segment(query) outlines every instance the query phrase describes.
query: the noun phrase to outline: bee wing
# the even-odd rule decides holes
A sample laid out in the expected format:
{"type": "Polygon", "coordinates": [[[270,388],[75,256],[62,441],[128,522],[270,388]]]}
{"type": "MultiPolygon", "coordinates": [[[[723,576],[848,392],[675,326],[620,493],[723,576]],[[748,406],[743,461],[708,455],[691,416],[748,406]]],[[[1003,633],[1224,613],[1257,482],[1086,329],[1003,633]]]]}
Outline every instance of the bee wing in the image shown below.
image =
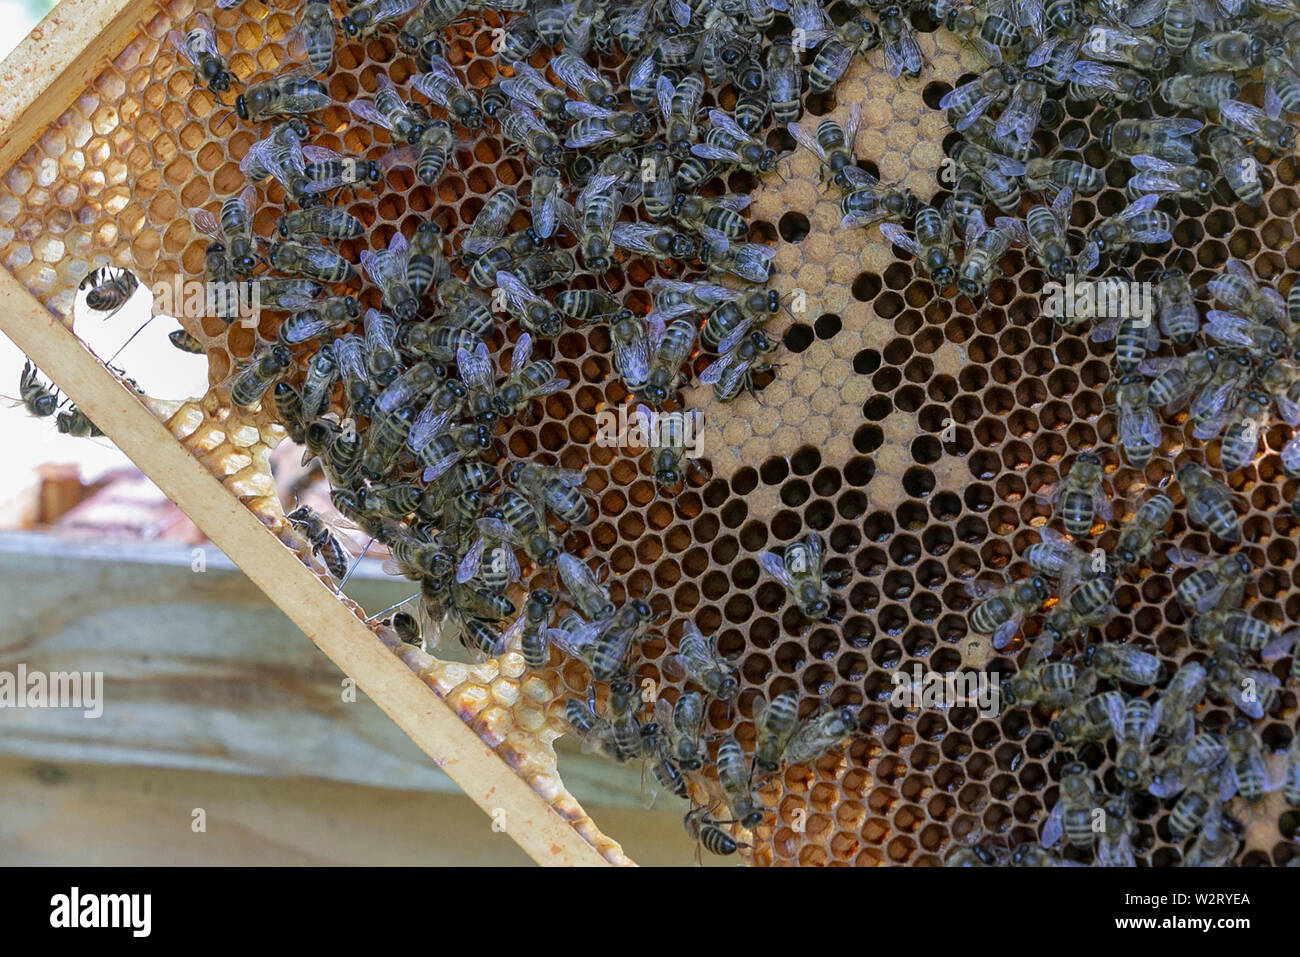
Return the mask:
{"type": "Polygon", "coordinates": [[[1107,718],[1116,741],[1123,741],[1125,737],[1124,728],[1124,713],[1125,707],[1122,699],[1117,696],[1108,696],[1105,700],[1107,718]]]}
{"type": "Polygon", "coordinates": [[[512,351],[511,357],[510,374],[514,375],[521,371],[528,363],[532,354],[533,340],[531,335],[527,332],[522,332],[512,351]]]}
{"type": "Polygon", "coordinates": [[[707,143],[698,143],[691,146],[691,153],[698,157],[718,161],[737,162],[740,155],[733,150],[729,150],[707,143]]]}
{"type": "Polygon", "coordinates": [[[1206,332],[1217,341],[1227,345],[1250,346],[1253,340],[1250,331],[1256,324],[1245,318],[1232,313],[1220,310],[1210,310],[1206,315],[1207,321],[1206,332]]]}
{"type": "Polygon", "coordinates": [[[379,160],[380,166],[385,172],[396,167],[414,167],[418,158],[418,152],[415,147],[406,146],[385,153],[379,160]]]}
{"type": "Polygon", "coordinates": [[[1100,247],[1095,243],[1087,243],[1080,254],[1076,265],[1079,272],[1083,274],[1089,273],[1098,265],[1100,258],[1100,247]]]}
{"type": "Polygon", "coordinates": [[[601,77],[595,70],[584,61],[571,54],[561,54],[553,59],[550,64],[551,69],[564,85],[575,91],[580,93],[586,84],[601,83],[601,77]]]}
{"type": "Polygon", "coordinates": [[[359,118],[367,122],[391,131],[392,127],[387,118],[380,112],[372,101],[363,99],[350,101],[348,105],[351,112],[359,118]]]}
{"type": "Polygon", "coordinates": [[[616,245],[645,254],[653,253],[653,247],[648,240],[659,232],[659,227],[648,223],[636,222],[634,223],[617,223],[614,227],[612,233],[612,240],[616,245]]]}
{"type": "Polygon", "coordinates": [[[786,571],[782,559],[773,552],[769,551],[762,551],[758,557],[760,566],[783,586],[792,591],[795,587],[795,582],[786,571]]]}
{"type": "Polygon", "coordinates": [[[996,217],[994,222],[995,228],[1006,231],[1011,235],[1013,243],[1023,245],[1029,242],[1029,238],[1027,228],[1023,220],[1012,217],[996,217]]]}
{"type": "Polygon", "coordinates": [[[457,583],[463,584],[471,579],[478,573],[481,563],[482,556],[486,545],[485,539],[480,535],[474,541],[457,567],[456,578],[457,583]]]}
{"type": "Polygon", "coordinates": [[[168,33],[168,38],[172,46],[192,65],[198,65],[198,57],[191,49],[186,37],[178,31],[173,30],[168,33]]]}
{"type": "Polygon", "coordinates": [[[190,218],[196,227],[213,238],[222,239],[222,232],[220,226],[215,216],[208,210],[196,207],[189,209],[190,218]]]}
{"type": "Polygon", "coordinates": [[[699,376],[700,384],[709,385],[721,382],[725,376],[728,388],[735,381],[737,377],[743,374],[749,362],[740,362],[737,352],[728,352],[703,370],[699,376]]]}
{"type": "Polygon", "coordinates": [[[452,409],[436,411],[431,401],[422,411],[413,424],[408,434],[407,443],[412,450],[418,452],[425,448],[434,438],[443,433],[450,422],[456,410],[452,409]]]}
{"type": "Polygon", "coordinates": [[[684,0],[669,0],[669,9],[674,22],[681,28],[684,28],[690,24],[691,6],[684,0]]]}
{"type": "Polygon", "coordinates": [[[882,223],[880,227],[881,234],[894,245],[913,255],[920,255],[922,250],[920,246],[904,227],[893,223],[882,223]]]}
{"type": "Polygon", "coordinates": [[[621,375],[630,382],[644,382],[649,370],[649,351],[644,331],[640,331],[629,340],[619,337],[613,341],[613,350],[615,363],[621,375]]]}
{"type": "Polygon", "coordinates": [[[504,270],[499,270],[496,276],[497,285],[504,292],[509,306],[514,310],[524,310],[535,297],[527,287],[511,272],[504,270]]]}
{"type": "Polygon", "coordinates": [[[592,127],[579,134],[570,133],[564,140],[564,147],[572,149],[583,149],[606,141],[617,136],[616,132],[610,129],[603,129],[592,127]]]}
{"type": "Polygon", "coordinates": [[[571,594],[586,590],[599,588],[595,575],[585,563],[568,552],[562,552],[557,558],[557,568],[562,582],[571,594]]]}
{"type": "Polygon", "coordinates": [[[457,366],[462,378],[467,385],[489,392],[493,386],[493,372],[491,363],[485,343],[479,342],[472,353],[463,348],[457,349],[457,366]]]}
{"type": "Polygon", "coordinates": [[[1057,802],[1052,809],[1044,823],[1041,839],[1042,845],[1046,848],[1050,848],[1059,842],[1063,834],[1063,819],[1064,805],[1058,796],[1057,802]]]}
{"type": "Polygon", "coordinates": [[[1010,643],[1019,631],[1026,616],[1023,612],[1018,611],[1013,614],[1009,620],[1002,625],[993,633],[992,642],[994,648],[1000,650],[1010,643]]]}
{"type": "Polygon", "coordinates": [[[1232,99],[1218,102],[1219,112],[1223,119],[1250,127],[1267,118],[1266,113],[1257,107],[1232,99]]]}
{"type": "Polygon", "coordinates": [[[1133,202],[1118,214],[1117,218],[1126,220],[1141,214],[1148,212],[1154,208],[1160,197],[1155,195],[1144,195],[1133,202]]]}
{"type": "Polygon", "coordinates": [[[1132,165],[1140,169],[1168,172],[1177,169],[1176,165],[1165,160],[1157,157],[1146,155],[1140,155],[1130,158],[1132,165]]]}
{"type": "Polygon", "coordinates": [[[748,333],[753,326],[753,320],[747,317],[734,329],[717,344],[717,352],[724,356],[730,353],[748,333]]]}
{"type": "Polygon", "coordinates": [[[753,137],[742,129],[730,115],[724,111],[715,108],[708,111],[708,117],[712,126],[743,143],[752,141],[753,137]]]}

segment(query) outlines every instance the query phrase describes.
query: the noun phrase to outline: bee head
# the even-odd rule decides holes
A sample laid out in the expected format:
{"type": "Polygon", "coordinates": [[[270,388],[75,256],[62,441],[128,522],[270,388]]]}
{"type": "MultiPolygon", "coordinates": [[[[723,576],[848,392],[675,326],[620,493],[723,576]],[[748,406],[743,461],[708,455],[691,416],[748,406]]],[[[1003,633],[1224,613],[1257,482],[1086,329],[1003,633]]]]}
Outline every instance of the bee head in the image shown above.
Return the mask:
{"type": "Polygon", "coordinates": [[[235,104],[236,113],[242,120],[248,120],[249,116],[247,107],[247,103],[245,94],[240,94],[236,97],[235,104]]]}
{"type": "Polygon", "coordinates": [[[937,285],[941,287],[947,287],[953,284],[955,276],[955,271],[952,265],[945,261],[945,263],[931,270],[930,275],[931,280],[937,285]]]}
{"type": "Polygon", "coordinates": [[[973,297],[980,295],[982,290],[980,284],[973,279],[968,277],[962,277],[957,280],[957,288],[966,295],[973,297]]]}
{"type": "Polygon", "coordinates": [[[759,163],[759,167],[762,172],[770,172],[775,170],[778,156],[774,150],[768,149],[763,152],[759,163]]]}
{"type": "Polygon", "coordinates": [[[358,36],[365,19],[364,13],[358,17],[358,12],[355,11],[345,15],[341,18],[340,23],[345,34],[350,38],[354,38],[358,36]]]}
{"type": "Polygon", "coordinates": [[[555,602],[555,596],[549,589],[535,589],[531,595],[531,599],[544,606],[552,606],[555,602]]]}
{"type": "Polygon", "coordinates": [[[408,322],[414,319],[417,315],[419,311],[419,302],[414,298],[408,298],[397,304],[393,311],[396,318],[404,322],[408,322]]]}
{"type": "Polygon", "coordinates": [[[211,76],[208,83],[210,90],[217,92],[228,92],[230,88],[230,74],[224,70],[220,70],[211,76]]]}

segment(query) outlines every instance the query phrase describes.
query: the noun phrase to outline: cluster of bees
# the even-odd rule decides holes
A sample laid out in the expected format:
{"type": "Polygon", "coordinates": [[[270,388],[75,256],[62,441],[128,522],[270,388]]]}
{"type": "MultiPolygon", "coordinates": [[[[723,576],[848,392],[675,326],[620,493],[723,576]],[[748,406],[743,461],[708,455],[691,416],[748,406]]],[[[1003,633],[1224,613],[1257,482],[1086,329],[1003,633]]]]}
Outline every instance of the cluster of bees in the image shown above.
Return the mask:
{"type": "MultiPolygon", "coordinates": [[[[769,125],[797,120],[805,77],[793,39],[817,48],[806,85],[827,91],[880,33],[864,14],[838,30],[816,4],[805,5],[790,32],[767,41],[777,10],[770,3],[470,4],[459,0],[362,0],[335,21],[329,2],[309,0],[294,38],[301,66],[247,86],[234,96],[233,115],[266,131],[239,163],[248,185],[215,210],[191,209],[193,225],[209,235],[204,278],[213,285],[255,280],[263,308],[286,312],[274,341],[262,341],[224,385],[236,407],[266,406],[322,469],[341,517],[388,551],[387,570],[418,583],[415,611],[397,611],[385,622],[406,640],[434,646],[453,637],[481,658],[517,649],[531,668],[547,667],[554,648],[585,663],[593,679],[585,699],[569,699],[564,714],[586,748],[620,761],[643,761],[649,797],[660,787],[695,800],[688,779],[712,769],[723,795],[693,806],[683,821],[688,834],[713,853],[734,854],[739,844],[724,825],[762,822],[755,790],[786,761],[810,761],[856,728],[853,712],[828,708],[800,720],[794,693],[754,703],[758,750],[751,761],[733,736],[719,740],[713,760],[704,730],[709,699],[731,703],[740,685],[711,641],[689,628],[673,661],[700,690],[648,703],[632,678],[631,659],[657,623],[648,601],[630,596],[618,604],[590,565],[564,548],[565,531],[593,521],[580,471],[500,457],[496,439],[504,426],[568,384],[545,354],[570,321],[607,326],[614,367],[651,439],[651,469],[662,492],[681,486],[691,468],[683,422],[660,414],[675,405],[700,347],[718,356],[698,376],[722,402],[755,387],[778,343],[762,327],[783,305],[769,283],[774,248],[748,242],[747,196],[710,194],[705,185],[730,172],[771,173],[780,155],[761,138],[769,125]],[[388,171],[406,167],[431,189],[453,161],[461,129],[471,135],[492,127],[527,162],[529,193],[498,187],[466,229],[430,217],[351,262],[339,244],[365,235],[365,224],[335,202],[346,191],[378,190],[388,171]],[[380,73],[373,96],[347,103],[353,123],[367,125],[390,144],[378,158],[347,156],[312,143],[312,117],[334,103],[325,83],[341,32],[347,40],[389,35],[419,67],[405,82],[380,73]],[[502,76],[481,92],[470,89],[444,55],[443,28],[484,8],[511,13],[493,47],[502,76]],[[649,260],[651,311],[637,316],[608,285],[609,271],[630,259],[649,260]],[[272,238],[256,235],[257,212],[272,201],[283,206],[272,238]],[[513,338],[508,372],[499,374],[490,345],[513,338]],[[543,72],[526,61],[544,47],[552,51],[543,72]],[[622,54],[628,70],[596,66],[622,54]],[[733,106],[706,110],[706,96],[733,106]]],[[[829,617],[831,577],[822,572],[822,540],[814,535],[763,561],[810,619],[829,617]]],[[[353,565],[342,524],[302,505],[287,517],[341,586],[353,565]]],[[[190,31],[170,39],[213,95],[231,92],[236,82],[222,61],[211,20],[198,14],[190,31]]],[[[844,195],[865,215],[882,196],[875,178],[854,166],[844,195]]],[[[891,68],[920,70],[919,54],[909,28],[886,47],[891,68]]]]}
{"type": "MultiPolygon", "coordinates": [[[[1241,202],[1260,204],[1267,167],[1257,156],[1290,153],[1296,134],[1279,116],[1300,109],[1298,10],[1279,0],[1245,6],[1242,0],[1039,0],[1010,4],[793,0],[360,0],[306,0],[294,37],[298,66],[242,87],[222,59],[211,20],[202,14],[170,40],[214,98],[233,96],[233,118],[264,133],[239,163],[247,185],[215,210],[191,210],[193,225],[211,235],[203,267],[209,283],[257,282],[262,308],[285,313],[276,333],[222,384],[237,407],[267,406],[328,478],[337,512],[390,554],[386,568],[419,584],[413,612],[397,611],[385,621],[411,643],[457,640],[481,657],[517,648],[531,667],[547,667],[555,650],[584,662],[593,678],[585,698],[568,699],[564,714],[587,748],[623,762],[644,761],[647,782],[692,800],[685,830],[711,853],[733,854],[739,845],[728,827],[765,824],[756,789],[784,764],[811,761],[858,729],[853,710],[825,707],[801,719],[793,691],[751,702],[755,749],[703,733],[712,702],[739,706],[739,679],[712,641],[688,625],[669,664],[698,689],[647,702],[635,679],[635,653],[658,623],[644,598],[613,601],[599,574],[565,548],[566,531],[592,522],[581,472],[500,456],[498,434],[568,384],[547,354],[569,322],[607,326],[615,370],[647,425],[673,406],[701,348],[717,355],[698,378],[725,402],[770,374],[776,341],[763,327],[783,306],[771,287],[773,249],[748,241],[747,196],[718,194],[719,175],[774,173],[781,155],[766,136],[775,127],[821,159],[823,179],[838,188],[844,227],[875,227],[942,289],[980,297],[1015,246],[1054,280],[1124,265],[1143,247],[1172,240],[1178,201],[1206,201],[1220,175],[1241,202]],[[844,122],[800,123],[803,94],[830,92],[857,58],[879,56],[893,78],[922,73],[916,25],[948,29],[985,55],[990,66],[939,101],[956,132],[951,193],[926,200],[875,178],[853,152],[861,104],[849,104],[844,122]],[[461,135],[492,130],[528,163],[529,192],[499,187],[467,228],[432,216],[351,262],[339,245],[369,232],[337,199],[381,186],[390,171],[404,167],[431,190],[454,159],[461,135]],[[375,131],[378,156],[347,156],[312,143],[314,117],[335,103],[325,82],[340,42],[388,37],[418,68],[408,79],[380,72],[372,96],[348,102],[351,119],[375,131]],[[1075,196],[1100,192],[1107,174],[1083,161],[1080,131],[1062,133],[1063,98],[1115,107],[1098,147],[1131,167],[1128,205],[1085,234],[1072,226],[1075,196]],[[503,16],[493,48],[501,77],[479,92],[447,60],[443,31],[488,9],[503,16]],[[649,314],[637,315],[607,283],[611,269],[636,258],[651,266],[649,314]],[[254,232],[259,209],[281,206],[273,238],[254,232]],[[508,371],[499,372],[491,346],[513,337],[508,371]],[[1119,118],[1125,104],[1147,104],[1165,116],[1119,118]],[[1259,73],[1263,108],[1241,99],[1259,73]],[[521,586],[553,571],[550,587],[521,586]]],[[[1212,559],[1174,550],[1169,561],[1197,566],[1176,591],[1210,657],[1165,676],[1155,656],[1127,644],[1077,646],[1114,613],[1115,584],[1149,558],[1176,505],[1163,489],[1140,505],[1110,553],[1079,550],[1098,517],[1109,518],[1100,457],[1083,452],[1054,492],[1066,535],[1048,529],[1027,554],[1031,577],[978,595],[968,623],[1003,649],[1046,600],[1056,599],[1004,699],[1008,706],[1045,708],[1063,746],[1116,745],[1110,794],[1080,760],[1067,765],[1040,844],[1017,847],[1013,863],[1050,864],[1061,837],[1105,864],[1132,861],[1131,800],[1175,799],[1170,829],[1197,840],[1185,861],[1224,862],[1236,851],[1239,829],[1222,804],[1235,793],[1252,803],[1272,787],[1251,722],[1279,705],[1279,681],[1261,665],[1295,642],[1240,609],[1253,568],[1240,552],[1212,559]],[[1230,699],[1244,717],[1221,735],[1197,729],[1194,711],[1206,695],[1230,699]],[[1108,830],[1097,836],[1087,818],[1104,807],[1108,830]]],[[[1287,424],[1300,424],[1300,282],[1285,301],[1236,265],[1206,287],[1219,304],[1202,325],[1187,278],[1175,269],[1158,274],[1159,327],[1130,318],[1097,326],[1093,338],[1114,340],[1119,443],[1129,464],[1142,466],[1162,443],[1156,409],[1188,407],[1196,439],[1219,441],[1225,471],[1250,462],[1273,408],[1287,424]],[[1176,348],[1206,343],[1175,358],[1156,358],[1162,332],[1176,348]]],[[[815,533],[759,560],[808,621],[834,620],[832,586],[815,533]]],[[[1185,463],[1175,476],[1189,520],[1229,543],[1240,539],[1231,493],[1203,464],[1185,463]]],[[[338,581],[353,561],[335,522],[303,505],[287,517],[338,581]]],[[[681,429],[650,429],[651,469],[662,492],[681,486],[691,465],[681,429]]],[[[124,272],[90,276],[94,309],[132,290],[124,272]]],[[[53,414],[49,388],[25,370],[21,391],[33,413],[53,414]]],[[[953,863],[1001,862],[986,845],[955,852],[953,863]]],[[[1285,794],[1300,799],[1300,746],[1293,745],[1285,794]]],[[[1300,475],[1300,442],[1283,452],[1284,467],[1300,475]]],[[[176,347],[202,351],[183,333],[176,347]]]]}

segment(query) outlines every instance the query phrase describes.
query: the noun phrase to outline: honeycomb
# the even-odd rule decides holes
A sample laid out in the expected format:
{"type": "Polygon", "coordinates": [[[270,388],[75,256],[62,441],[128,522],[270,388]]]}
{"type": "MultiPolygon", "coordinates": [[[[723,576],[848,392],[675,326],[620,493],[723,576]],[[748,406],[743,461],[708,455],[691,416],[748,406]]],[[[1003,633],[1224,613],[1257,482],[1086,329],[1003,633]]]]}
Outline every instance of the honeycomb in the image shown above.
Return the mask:
{"type": "MultiPolygon", "coordinates": [[[[967,709],[913,715],[888,703],[898,669],[1015,671],[1023,643],[998,652],[967,627],[965,582],[991,571],[1028,572],[1021,556],[1051,512],[1034,493],[1060,478],[1072,453],[1090,448],[1102,456],[1117,515],[1095,542],[1108,549],[1144,491],[1202,452],[1177,422],[1165,421],[1160,452],[1143,471],[1128,467],[1115,447],[1115,422],[1101,395],[1111,378],[1110,345],[1063,333],[1038,311],[1042,274],[1013,249],[982,301],[941,295],[873,231],[840,230],[834,197],[817,184],[816,160],[799,151],[782,163],[782,177],[731,176],[730,190],[754,190],[752,237],[777,246],[775,289],[803,293],[806,309],[769,325],[785,342],[778,375],[755,396],[720,405],[706,388],[685,390],[685,403],[706,413],[706,473],[672,496],[658,495],[647,458],[595,445],[596,414],[628,400],[612,371],[606,330],[569,328],[555,343],[554,359],[572,387],[549,398],[538,421],[513,423],[502,441],[513,459],[537,455],[568,468],[585,468],[600,516],[565,540],[569,551],[610,565],[614,599],[643,594],[668,621],[632,667],[673,698],[682,686],[662,668],[689,619],[738,663],[743,701],[795,690],[805,716],[825,703],[860,707],[860,729],[849,745],[808,766],[786,767],[761,793],[772,819],[745,835],[752,864],[939,864],[953,847],[988,835],[1010,844],[1036,839],[1060,780],[1061,753],[1039,716],[1013,709],[994,721],[967,709]],[[757,555],[814,531],[824,534],[847,608],[841,624],[805,627],[777,584],[759,574],[757,555]]],[[[0,248],[5,266],[52,311],[70,317],[79,279],[105,262],[132,269],[146,284],[200,274],[206,238],[189,226],[186,208],[213,206],[243,186],[237,162],[258,134],[223,115],[165,41],[197,8],[188,0],[154,4],[130,43],[0,182],[0,248]]],[[[564,729],[563,700],[587,690],[589,673],[575,660],[529,675],[516,654],[477,666],[441,661],[394,642],[395,650],[612,862],[624,860],[563,789],[550,744],[564,729]]],[[[936,108],[940,96],[979,68],[975,54],[945,34],[921,34],[929,65],[921,80],[896,81],[860,58],[833,95],[805,96],[806,116],[840,115],[850,101],[864,107],[857,155],[924,197],[935,192],[949,130],[936,108]]],[[[1259,210],[1232,202],[1221,183],[1207,210],[1184,204],[1173,254],[1132,264],[1137,277],[1179,264],[1199,287],[1230,257],[1246,262],[1264,282],[1300,270],[1294,239],[1297,165],[1287,157],[1259,210]]],[[[1278,454],[1289,430],[1274,427],[1256,461],[1234,475],[1246,550],[1261,570],[1248,592],[1251,610],[1262,617],[1300,622],[1297,528],[1278,454]]],[[[407,172],[393,171],[382,196],[354,195],[348,210],[366,222],[371,249],[436,208],[448,227],[470,222],[498,184],[526,188],[526,169],[492,135],[462,146],[432,195],[407,172]]],[[[169,419],[173,433],[292,548],[303,544],[288,531],[270,480],[268,455],[284,434],[267,414],[233,409],[216,388],[169,419]]],[[[1122,583],[1107,638],[1144,634],[1169,669],[1193,654],[1173,592],[1176,571],[1157,557],[1148,574],[1122,583]]],[[[222,52],[241,80],[282,65],[299,0],[212,11],[222,52]]],[[[329,91],[339,101],[372,93],[380,69],[400,78],[414,69],[388,35],[338,47],[329,91]]],[[[1249,819],[1239,864],[1283,864],[1292,858],[1296,819],[1274,794],[1249,819]]],[[[490,14],[447,30],[447,58],[480,88],[495,78],[490,14]]],[[[212,321],[191,331],[205,344],[214,387],[275,328],[249,330],[212,321]]],[[[1142,863],[1171,864],[1181,857],[1160,804],[1135,806],[1135,850],[1142,863]]],[[[318,145],[358,154],[380,146],[338,106],[325,111],[318,145]]],[[[1082,229],[1125,206],[1121,179],[1076,202],[1073,225],[1082,229]]],[[[748,708],[711,702],[707,731],[754,744],[748,708]]],[[[1293,731],[1296,696],[1288,689],[1281,710],[1259,723],[1266,748],[1283,751],[1293,731]]],[[[1164,542],[1217,553],[1227,547],[1187,523],[1179,508],[1164,542]]],[[[609,275],[610,287],[644,308],[650,270],[635,264],[609,275]]],[[[1067,102],[1067,122],[1100,134],[1101,114],[1067,102]]],[[[1234,715],[1221,703],[1202,714],[1205,727],[1222,728],[1234,715]]],[[[1093,746],[1083,757],[1105,775],[1112,754],[1093,746]]],[[[258,215],[257,230],[269,235],[273,208],[258,215]]]]}

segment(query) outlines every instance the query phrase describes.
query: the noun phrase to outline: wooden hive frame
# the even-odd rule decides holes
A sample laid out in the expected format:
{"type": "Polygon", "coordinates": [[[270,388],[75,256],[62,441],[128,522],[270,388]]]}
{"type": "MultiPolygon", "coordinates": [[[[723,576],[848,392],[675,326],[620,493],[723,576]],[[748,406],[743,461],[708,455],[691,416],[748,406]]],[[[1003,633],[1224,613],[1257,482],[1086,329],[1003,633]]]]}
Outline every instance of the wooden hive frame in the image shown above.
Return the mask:
{"type": "MultiPolygon", "coordinates": [[[[533,859],[541,864],[594,866],[627,861],[582,815],[567,820],[536,791],[346,605],[185,448],[154,415],[72,333],[63,322],[5,268],[0,268],[0,327],[212,541],[477,804],[533,859]]],[[[125,44],[152,0],[62,0],[0,65],[0,170],[6,170],[29,149],[125,44]]]]}

